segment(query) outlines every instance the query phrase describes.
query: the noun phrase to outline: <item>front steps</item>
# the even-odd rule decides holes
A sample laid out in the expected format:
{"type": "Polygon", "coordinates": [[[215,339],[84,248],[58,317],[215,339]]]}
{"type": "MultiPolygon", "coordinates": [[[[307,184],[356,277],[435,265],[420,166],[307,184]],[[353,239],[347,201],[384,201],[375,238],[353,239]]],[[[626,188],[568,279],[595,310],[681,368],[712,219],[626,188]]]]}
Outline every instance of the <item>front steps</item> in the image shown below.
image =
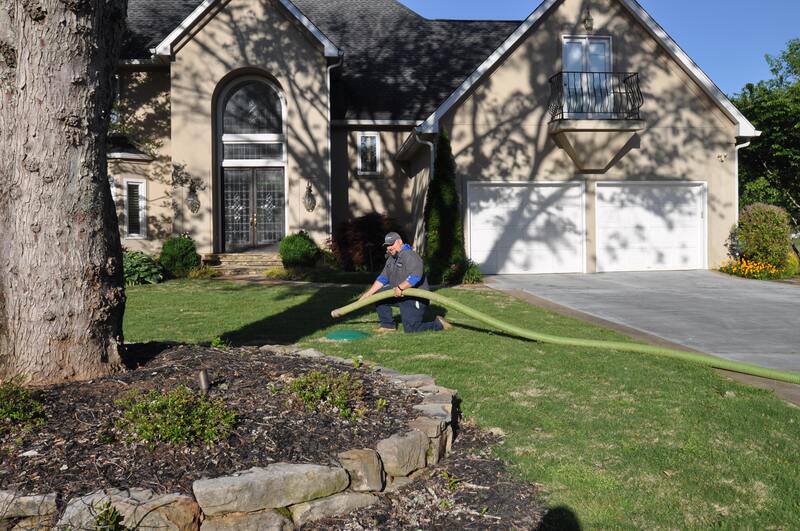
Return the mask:
{"type": "Polygon", "coordinates": [[[224,276],[257,275],[262,275],[266,269],[283,266],[281,260],[277,252],[266,252],[264,253],[229,253],[211,254],[203,255],[202,260],[204,265],[207,265],[218,271],[224,276]]]}

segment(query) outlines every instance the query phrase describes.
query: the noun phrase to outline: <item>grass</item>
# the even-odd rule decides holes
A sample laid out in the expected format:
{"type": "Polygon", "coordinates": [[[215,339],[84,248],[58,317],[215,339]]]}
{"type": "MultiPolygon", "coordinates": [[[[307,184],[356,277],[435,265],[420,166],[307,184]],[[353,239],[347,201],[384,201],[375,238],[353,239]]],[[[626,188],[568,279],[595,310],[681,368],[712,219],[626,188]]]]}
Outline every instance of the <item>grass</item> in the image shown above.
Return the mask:
{"type": "MultiPolygon", "coordinates": [[[[318,288],[310,286],[255,286],[216,281],[175,281],[160,285],[129,288],[125,328],[127,341],[164,341],[208,342],[219,336],[235,344],[300,342],[349,359],[358,355],[402,371],[432,374],[440,384],[460,390],[463,413],[485,428],[496,427],[506,433],[506,441],[495,450],[524,479],[541,485],[550,507],[557,507],[566,520],[576,518],[584,528],[721,528],[800,529],[800,410],[777,400],[770,392],[747,387],[722,378],[709,369],[652,356],[531,343],[487,331],[480,323],[457,314],[446,315],[457,327],[454,331],[436,334],[375,336],[353,344],[324,342],[324,334],[344,327],[368,331],[377,326],[373,313],[360,313],[343,322],[333,322],[327,312],[349,301],[359,291],[355,288],[318,288]]],[[[493,291],[448,289],[441,293],[509,322],[554,334],[601,339],[625,339],[620,334],[542,310],[493,291]]]]}

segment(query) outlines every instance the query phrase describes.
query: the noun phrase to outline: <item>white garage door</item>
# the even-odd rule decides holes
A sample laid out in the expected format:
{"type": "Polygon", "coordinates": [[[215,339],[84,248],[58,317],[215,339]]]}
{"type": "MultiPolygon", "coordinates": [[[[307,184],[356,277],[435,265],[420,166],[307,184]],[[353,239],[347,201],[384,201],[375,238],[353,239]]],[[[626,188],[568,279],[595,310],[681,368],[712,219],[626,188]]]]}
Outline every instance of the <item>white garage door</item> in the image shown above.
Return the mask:
{"type": "Polygon", "coordinates": [[[701,269],[705,267],[705,187],[703,183],[638,182],[634,183],[597,183],[597,268],[598,272],[621,271],[674,270],[701,269]]]}
{"type": "Polygon", "coordinates": [[[584,268],[584,208],[582,184],[480,183],[469,183],[468,196],[470,258],[478,264],[484,273],[494,274],[582,272],[584,268]]]}

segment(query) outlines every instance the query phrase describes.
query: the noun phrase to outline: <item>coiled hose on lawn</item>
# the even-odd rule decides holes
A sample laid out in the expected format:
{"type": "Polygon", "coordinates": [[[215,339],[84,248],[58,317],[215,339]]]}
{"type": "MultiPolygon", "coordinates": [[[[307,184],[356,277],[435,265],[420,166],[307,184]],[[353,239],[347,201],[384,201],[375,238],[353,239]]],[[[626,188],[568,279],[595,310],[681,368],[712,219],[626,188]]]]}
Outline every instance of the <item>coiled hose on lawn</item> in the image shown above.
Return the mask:
{"type": "MultiPolygon", "coordinates": [[[[729,371],[800,385],[800,374],[776,370],[739,362],[722,359],[706,355],[661,347],[624,342],[571,338],[557,336],[536,332],[511,325],[436,293],[413,288],[404,291],[404,296],[425,299],[466,315],[513,336],[544,343],[580,347],[601,348],[629,352],[651,354],[682,360],[729,371]]],[[[363,308],[394,296],[393,291],[386,291],[331,311],[332,318],[338,318],[363,308]]]]}

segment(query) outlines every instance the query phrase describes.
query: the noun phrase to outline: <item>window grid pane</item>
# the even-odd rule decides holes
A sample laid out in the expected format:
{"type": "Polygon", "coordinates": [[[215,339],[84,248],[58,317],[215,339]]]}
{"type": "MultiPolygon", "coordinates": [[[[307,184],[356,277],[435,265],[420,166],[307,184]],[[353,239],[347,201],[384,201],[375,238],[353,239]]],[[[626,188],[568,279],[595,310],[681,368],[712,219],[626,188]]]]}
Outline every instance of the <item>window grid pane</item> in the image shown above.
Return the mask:
{"type": "Polygon", "coordinates": [[[137,183],[127,183],[127,210],[126,214],[127,220],[127,231],[128,235],[133,235],[142,236],[142,231],[141,222],[140,193],[141,185],[137,183]]]}
{"type": "Polygon", "coordinates": [[[275,90],[264,82],[250,81],[243,84],[230,95],[224,109],[223,126],[223,134],[282,134],[281,100],[275,90]]]}
{"type": "Polygon", "coordinates": [[[377,136],[361,136],[360,151],[360,155],[361,163],[360,168],[362,173],[377,173],[378,169],[377,140],[377,136]]]}
{"type": "Polygon", "coordinates": [[[284,149],[282,143],[260,143],[256,144],[250,143],[237,143],[235,144],[224,144],[223,149],[223,158],[226,160],[257,160],[261,159],[276,160],[283,160],[284,149]]]}

